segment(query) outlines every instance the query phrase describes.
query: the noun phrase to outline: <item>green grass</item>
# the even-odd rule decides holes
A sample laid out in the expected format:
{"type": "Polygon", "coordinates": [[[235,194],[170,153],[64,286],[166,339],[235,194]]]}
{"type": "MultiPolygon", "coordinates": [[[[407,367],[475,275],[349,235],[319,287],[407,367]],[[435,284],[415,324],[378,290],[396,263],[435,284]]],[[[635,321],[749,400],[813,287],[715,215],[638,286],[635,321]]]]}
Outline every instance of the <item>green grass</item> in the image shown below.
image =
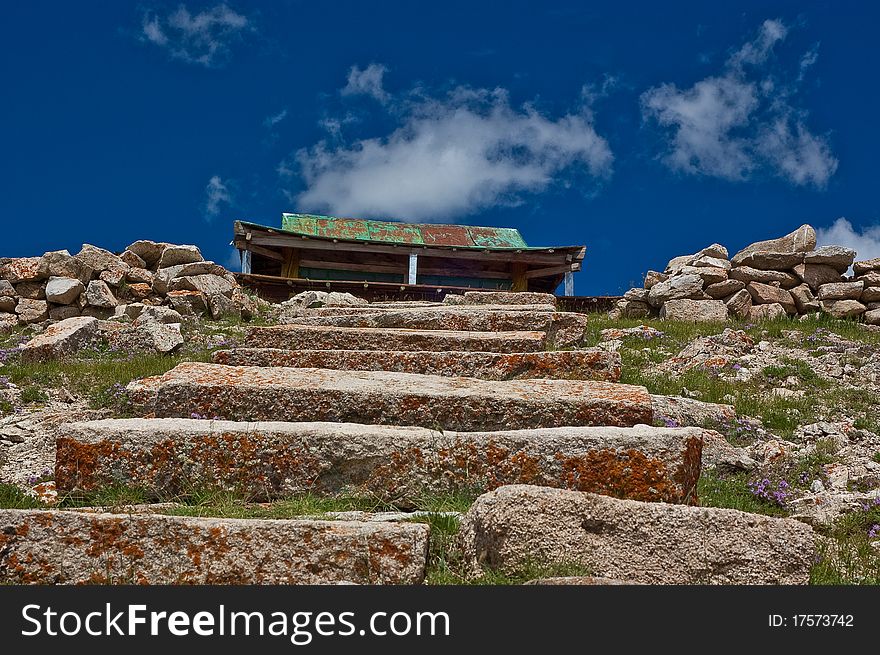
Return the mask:
{"type": "Polygon", "coordinates": [[[819,376],[806,361],[793,358],[782,358],[779,364],[767,367],[747,382],[738,380],[731,375],[703,369],[694,368],[677,375],[655,372],[656,365],[673,357],[696,338],[720,333],[724,328],[743,329],[757,342],[764,338],[805,348],[806,337],[811,336],[810,347],[818,345],[832,334],[868,345],[880,344],[880,334],[869,331],[850,321],[842,321],[823,316],[801,322],[785,318],[753,324],[732,321],[726,324],[696,324],[654,319],[611,319],[603,315],[591,316],[586,338],[587,346],[600,343],[602,329],[649,325],[664,333],[661,338],[643,339],[637,336],[625,339],[620,349],[622,364],[621,382],[644,386],[652,393],[663,395],[688,395],[705,402],[733,404],[738,414],[759,419],[765,428],[782,437],[790,437],[798,426],[821,420],[829,420],[829,415],[842,408],[857,420],[857,426],[873,431],[880,430],[880,398],[831,383],[819,376]],[[772,394],[771,390],[792,376],[799,380],[798,388],[805,393],[800,397],[783,397],[772,394]],[[790,338],[791,333],[801,334],[801,338],[790,338]]]}
{"type": "Polygon", "coordinates": [[[697,492],[699,500],[701,506],[735,509],[742,511],[773,516],[787,516],[785,510],[777,505],[773,505],[753,495],[747,486],[750,480],[746,473],[727,477],[720,477],[704,472],[699,480],[697,492]]]}
{"type": "Polygon", "coordinates": [[[32,509],[44,507],[36,498],[29,496],[23,491],[14,485],[8,484],[0,484],[0,509],[32,509]]]}
{"type": "Polygon", "coordinates": [[[811,569],[811,584],[822,585],[859,584],[880,585],[880,538],[871,539],[868,534],[872,526],[880,525],[880,505],[875,505],[869,509],[846,514],[839,518],[830,529],[821,530],[825,537],[819,546],[818,560],[811,569]]]}
{"type": "Polygon", "coordinates": [[[44,390],[35,385],[28,385],[22,389],[21,396],[22,403],[43,403],[48,402],[48,396],[44,390]]]}
{"type": "Polygon", "coordinates": [[[22,402],[44,402],[48,399],[43,389],[66,387],[71,393],[88,398],[92,408],[112,407],[119,396],[117,385],[124,386],[133,380],[164,373],[184,361],[207,361],[211,358],[209,350],[169,355],[154,353],[139,353],[129,358],[103,353],[84,353],[75,359],[69,358],[35,362],[12,358],[3,366],[3,374],[9,377],[12,382],[24,387],[22,391],[22,402]]]}
{"type": "Polygon", "coordinates": [[[139,488],[121,484],[105,486],[91,492],[59,497],[59,506],[63,508],[72,508],[96,506],[101,507],[117,507],[147,503],[149,499],[145,491],[139,488]]]}

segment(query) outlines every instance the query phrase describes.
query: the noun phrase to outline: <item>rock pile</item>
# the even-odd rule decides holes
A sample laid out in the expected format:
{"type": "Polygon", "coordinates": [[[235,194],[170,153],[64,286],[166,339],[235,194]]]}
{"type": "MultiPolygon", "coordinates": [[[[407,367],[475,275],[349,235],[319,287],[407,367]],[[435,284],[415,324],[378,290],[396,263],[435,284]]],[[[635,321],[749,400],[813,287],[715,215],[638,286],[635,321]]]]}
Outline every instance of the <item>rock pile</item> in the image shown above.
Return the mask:
{"type": "Polygon", "coordinates": [[[880,325],[880,258],[855,263],[856,251],[841,246],[831,245],[816,248],[816,232],[810,225],[803,225],[794,231],[780,238],[753,243],[731,257],[723,245],[713,244],[693,254],[673,258],[662,272],[647,271],[643,288],[630,289],[612,312],[612,316],[638,318],[651,316],[686,321],[723,321],[729,318],[752,321],[822,312],[837,318],[860,319],[869,324],[880,325]],[[845,276],[851,266],[853,275],[845,276]]]}
{"type": "Polygon", "coordinates": [[[80,316],[106,319],[140,313],[147,307],[169,307],[182,316],[209,315],[214,318],[237,316],[247,319],[256,311],[254,301],[242,291],[232,274],[220,265],[204,259],[198,247],[141,240],[131,244],[119,255],[89,244],[84,244],[76,256],[65,250],[48,252],[40,257],[0,258],[0,332],[21,324],[41,323],[48,320],[59,321],[80,316]]]}

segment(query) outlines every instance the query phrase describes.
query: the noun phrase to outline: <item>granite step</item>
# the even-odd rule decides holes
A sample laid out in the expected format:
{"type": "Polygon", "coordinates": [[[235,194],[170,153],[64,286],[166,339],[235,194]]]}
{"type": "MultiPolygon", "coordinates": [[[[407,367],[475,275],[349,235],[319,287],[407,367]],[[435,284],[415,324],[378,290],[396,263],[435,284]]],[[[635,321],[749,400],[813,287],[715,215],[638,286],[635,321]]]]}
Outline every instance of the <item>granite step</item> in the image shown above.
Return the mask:
{"type": "Polygon", "coordinates": [[[408,508],[423,494],[480,493],[507,484],[525,483],[595,492],[622,498],[675,503],[695,503],[705,429],[697,428],[663,428],[644,425],[629,428],[609,427],[570,427],[472,432],[438,431],[425,428],[345,423],[238,422],[167,418],[163,419],[110,419],[60,425],[57,434],[56,483],[59,493],[79,495],[111,485],[137,487],[155,501],[175,498],[193,490],[234,489],[251,500],[265,500],[305,493],[367,496],[408,508]]]}
{"type": "Polygon", "coordinates": [[[618,382],[621,370],[621,358],[619,353],[598,349],[551,351],[528,353],[448,352],[358,350],[297,350],[266,348],[236,348],[213,352],[212,361],[217,364],[241,366],[315,368],[342,370],[383,371],[500,380],[539,378],[600,380],[618,382]]]}
{"type": "Polygon", "coordinates": [[[134,407],[158,417],[218,417],[231,420],[322,421],[421,426],[444,430],[471,431],[593,425],[629,426],[653,422],[651,396],[644,387],[597,381],[539,379],[496,381],[379,371],[348,371],[308,368],[230,366],[186,362],[163,374],[131,383],[127,388],[134,407]]]}
{"type": "Polygon", "coordinates": [[[0,581],[16,584],[330,584],[346,582],[361,584],[420,584],[424,578],[429,526],[417,523],[201,518],[144,514],[123,514],[35,510],[0,510],[0,581]]]}
{"type": "Polygon", "coordinates": [[[251,328],[243,344],[248,347],[293,349],[336,350],[448,351],[472,351],[510,353],[542,351],[546,349],[546,336],[544,332],[528,331],[496,332],[360,328],[293,325],[251,328]]]}
{"type": "Polygon", "coordinates": [[[286,319],[286,324],[337,327],[360,328],[387,328],[417,330],[437,330],[467,332],[509,332],[526,331],[547,333],[547,343],[557,348],[570,348],[582,343],[587,326],[588,316],[582,314],[547,311],[503,311],[450,307],[397,311],[363,312],[341,315],[298,316],[286,319]]]}

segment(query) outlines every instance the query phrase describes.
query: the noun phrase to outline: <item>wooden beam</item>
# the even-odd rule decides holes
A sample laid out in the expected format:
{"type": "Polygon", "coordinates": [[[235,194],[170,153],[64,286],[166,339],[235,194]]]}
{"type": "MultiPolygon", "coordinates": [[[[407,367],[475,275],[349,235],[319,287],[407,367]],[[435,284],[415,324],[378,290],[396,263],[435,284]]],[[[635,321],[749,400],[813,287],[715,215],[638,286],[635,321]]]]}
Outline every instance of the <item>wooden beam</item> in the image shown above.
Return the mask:
{"type": "Polygon", "coordinates": [[[526,276],[528,265],[524,263],[517,262],[512,264],[512,282],[511,291],[516,292],[523,292],[528,290],[528,280],[526,276]]]}
{"type": "Polygon", "coordinates": [[[283,262],[285,259],[283,254],[271,249],[249,243],[248,243],[244,249],[265,257],[278,261],[283,262]]]}
{"type": "Polygon", "coordinates": [[[300,268],[313,268],[325,270],[338,270],[358,272],[363,272],[386,273],[397,274],[402,276],[406,274],[406,266],[403,264],[399,265],[367,264],[347,262],[341,262],[326,260],[308,259],[302,258],[300,261],[300,268]]]}
{"type": "Polygon", "coordinates": [[[299,250],[289,248],[284,251],[284,260],[282,266],[282,276],[288,278],[299,278],[300,256],[299,250]]]}
{"type": "Polygon", "coordinates": [[[580,263],[572,263],[561,266],[556,266],[530,270],[525,273],[525,277],[529,279],[541,277],[548,277],[552,276],[580,270],[580,263]]]}

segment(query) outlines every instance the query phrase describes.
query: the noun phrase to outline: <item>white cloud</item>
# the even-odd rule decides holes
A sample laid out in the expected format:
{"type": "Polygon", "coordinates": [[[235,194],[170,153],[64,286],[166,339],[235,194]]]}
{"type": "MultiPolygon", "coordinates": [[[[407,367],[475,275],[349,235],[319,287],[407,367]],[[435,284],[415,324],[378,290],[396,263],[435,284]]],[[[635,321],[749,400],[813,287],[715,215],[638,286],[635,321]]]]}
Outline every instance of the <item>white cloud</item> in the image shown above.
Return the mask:
{"type": "Polygon", "coordinates": [[[840,217],[830,227],[817,229],[817,245],[839,245],[854,249],[857,253],[856,260],[866,260],[880,257],[880,224],[866,227],[860,232],[855,229],[848,219],[840,217]]]}
{"type": "Polygon", "coordinates": [[[644,120],[653,120],[670,134],[669,147],[662,160],[671,169],[681,173],[710,176],[735,181],[747,180],[758,172],[766,171],[784,178],[794,184],[825,187],[838,165],[826,137],[811,133],[805,122],[807,112],[792,105],[791,101],[806,69],[816,62],[817,50],[814,46],[800,61],[797,82],[788,85],[766,70],[775,45],[785,38],[788,30],[780,21],[768,20],[761,27],[757,36],[732,54],[727,60],[721,73],[696,82],[691,88],[683,89],[668,83],[647,90],[640,96],[644,120]]]}
{"type": "Polygon", "coordinates": [[[271,129],[286,118],[289,112],[286,107],[279,112],[271,116],[268,116],[264,121],[264,126],[271,129]]]}
{"type": "Polygon", "coordinates": [[[383,65],[372,63],[362,70],[356,65],[350,69],[345,87],[340,92],[343,96],[354,95],[369,95],[384,105],[391,98],[384,88],[383,78],[388,69],[383,65]]]}
{"type": "Polygon", "coordinates": [[[219,176],[215,175],[210,178],[205,190],[206,195],[205,202],[205,214],[209,219],[217,216],[224,205],[230,205],[233,199],[232,194],[228,187],[228,181],[224,182],[219,176]]]}
{"type": "Polygon", "coordinates": [[[162,17],[153,13],[145,14],[142,21],[141,40],[165,49],[173,58],[209,67],[222,63],[229,55],[229,47],[232,41],[241,36],[244,31],[251,29],[249,18],[236,12],[227,5],[222,3],[193,15],[182,3],[174,12],[162,17]]]}
{"type": "MultiPolygon", "coordinates": [[[[504,89],[486,90],[458,87],[442,98],[415,93],[410,101],[395,103],[395,114],[401,116],[401,124],[388,135],[332,146],[325,141],[296,153],[294,159],[307,189],[294,197],[300,209],[342,215],[395,217],[411,220],[442,220],[468,215],[493,205],[519,204],[522,194],[543,192],[555,184],[571,184],[578,170],[598,179],[611,174],[613,156],[606,140],[596,133],[589,111],[567,114],[555,119],[540,113],[532,106],[512,107],[504,89]]],[[[285,169],[292,172],[293,163],[285,169]]]]}

